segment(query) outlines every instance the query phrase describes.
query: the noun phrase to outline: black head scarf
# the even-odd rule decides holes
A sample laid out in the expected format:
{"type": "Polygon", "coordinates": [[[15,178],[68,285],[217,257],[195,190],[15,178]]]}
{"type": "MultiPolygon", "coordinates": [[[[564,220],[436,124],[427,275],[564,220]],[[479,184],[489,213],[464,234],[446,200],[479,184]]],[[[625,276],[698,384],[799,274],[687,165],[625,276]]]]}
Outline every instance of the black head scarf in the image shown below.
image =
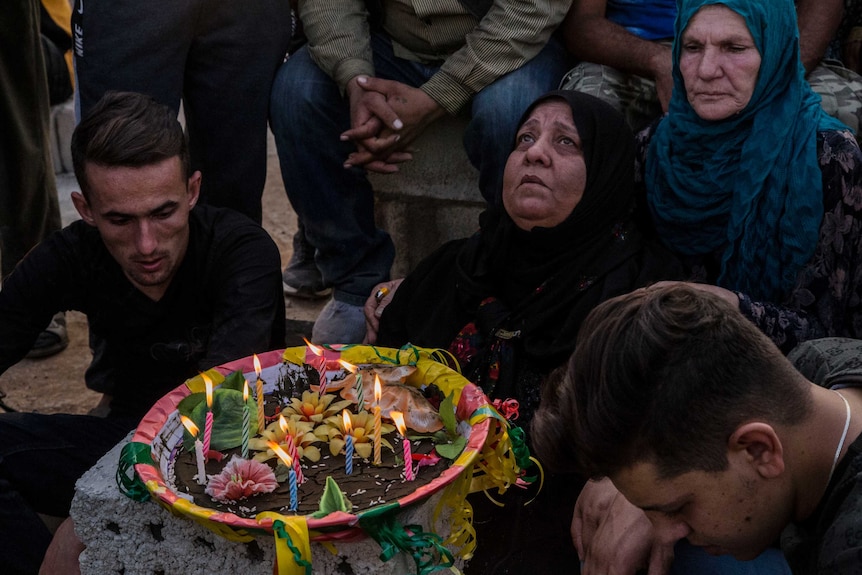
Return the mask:
{"type": "Polygon", "coordinates": [[[657,247],[647,246],[632,221],[634,162],[634,138],[623,117],[610,106],[594,97],[571,91],[553,91],[536,100],[518,122],[522,125],[537,106],[550,100],[564,100],[569,106],[581,140],[586,168],[586,184],[581,200],[563,222],[552,228],[534,228],[529,231],[520,230],[501,206],[487,209],[480,217],[480,232],[468,239],[449,242],[421,263],[401,285],[381,317],[378,344],[399,347],[407,342],[426,347],[448,347],[463,326],[474,320],[481,301],[492,296],[500,301],[503,309],[487,328],[518,334],[520,352],[547,366],[549,371],[566,360],[574,348],[577,332],[587,313],[600,302],[656,280],[680,277],[674,258],[657,247]]]}

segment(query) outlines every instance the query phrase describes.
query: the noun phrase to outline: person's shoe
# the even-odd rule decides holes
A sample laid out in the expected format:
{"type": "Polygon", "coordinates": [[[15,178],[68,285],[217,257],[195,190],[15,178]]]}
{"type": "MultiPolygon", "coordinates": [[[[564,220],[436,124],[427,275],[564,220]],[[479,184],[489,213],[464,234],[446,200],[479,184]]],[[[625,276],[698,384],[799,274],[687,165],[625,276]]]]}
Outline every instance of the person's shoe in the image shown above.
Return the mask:
{"type": "Polygon", "coordinates": [[[301,229],[293,236],[293,253],[289,262],[283,273],[283,291],[286,296],[308,299],[319,299],[327,297],[332,293],[331,288],[324,285],[322,276],[314,261],[314,248],[304,240],[304,234],[301,229]]]}
{"type": "Polygon", "coordinates": [[[61,312],[55,314],[47,328],[39,334],[36,341],[30,351],[27,353],[26,358],[31,359],[35,359],[47,357],[56,354],[63,350],[68,346],[69,342],[67,331],[65,313],[61,312]]]}
{"type": "Polygon", "coordinates": [[[331,299],[321,311],[313,326],[312,333],[312,342],[320,344],[345,344],[362,343],[365,337],[366,327],[363,306],[357,306],[331,299]]]}

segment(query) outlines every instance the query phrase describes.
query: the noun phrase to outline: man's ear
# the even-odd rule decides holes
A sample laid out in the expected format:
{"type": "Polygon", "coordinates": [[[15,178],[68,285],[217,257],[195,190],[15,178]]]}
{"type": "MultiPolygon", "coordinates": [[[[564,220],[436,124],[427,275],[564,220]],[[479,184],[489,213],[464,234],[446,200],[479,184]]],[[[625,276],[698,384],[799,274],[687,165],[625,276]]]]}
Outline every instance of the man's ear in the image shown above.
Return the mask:
{"type": "Polygon", "coordinates": [[[195,171],[189,178],[187,187],[189,194],[189,209],[192,209],[197,203],[199,199],[202,176],[200,171],[195,171]]]}
{"type": "Polygon", "coordinates": [[[71,198],[74,206],[84,222],[95,227],[95,223],[90,206],[84,196],[79,191],[73,191],[71,194],[71,198]]]}
{"type": "Polygon", "coordinates": [[[759,473],[763,478],[774,478],[779,476],[784,472],[785,464],[783,457],[783,446],[777,433],[771,425],[763,422],[748,422],[738,427],[728,440],[728,455],[741,457],[759,473]]]}

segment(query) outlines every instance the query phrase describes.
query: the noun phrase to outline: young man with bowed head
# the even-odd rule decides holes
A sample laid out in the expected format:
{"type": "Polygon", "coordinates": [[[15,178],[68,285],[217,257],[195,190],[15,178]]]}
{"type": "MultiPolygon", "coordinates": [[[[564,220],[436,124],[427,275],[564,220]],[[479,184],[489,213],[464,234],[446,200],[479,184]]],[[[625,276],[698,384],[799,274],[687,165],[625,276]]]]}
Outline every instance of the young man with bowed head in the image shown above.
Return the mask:
{"type": "Polygon", "coordinates": [[[284,346],[284,304],[280,286],[280,254],[269,235],[250,219],[230,210],[197,205],[202,173],[190,173],[188,143],[174,111],[141,94],[109,92],[77,127],[72,138],[73,165],[82,193],[73,193],[73,203],[82,218],[46,239],[23,259],[0,290],[0,374],[21,359],[55,311],[78,310],[87,315],[94,358],[84,377],[88,387],[105,394],[101,407],[107,416],[22,413],[0,413],[0,565],[4,573],[36,573],[52,536],[37,514],[67,516],[77,479],[131,430],[156,400],[197,372],[252,353],[284,346]]]}
{"type": "MultiPolygon", "coordinates": [[[[606,477],[590,489],[605,490],[606,511],[620,516],[621,505],[651,522],[651,534],[639,524],[632,536],[643,540],[642,566],[652,553],[653,573],[664,572],[673,556],[672,543],[684,538],[710,555],[729,555],[742,562],[755,557],[779,542],[794,573],[839,575],[862,571],[862,540],[851,535],[862,531],[862,357],[862,341],[837,338],[814,340],[800,345],[787,357],[734,307],[716,294],[686,285],[673,283],[644,288],[599,305],[584,323],[566,374],[549,387],[534,422],[535,448],[554,467],[575,468],[594,477],[606,477]]],[[[581,514],[582,533],[595,527],[590,518],[581,514]]]]}

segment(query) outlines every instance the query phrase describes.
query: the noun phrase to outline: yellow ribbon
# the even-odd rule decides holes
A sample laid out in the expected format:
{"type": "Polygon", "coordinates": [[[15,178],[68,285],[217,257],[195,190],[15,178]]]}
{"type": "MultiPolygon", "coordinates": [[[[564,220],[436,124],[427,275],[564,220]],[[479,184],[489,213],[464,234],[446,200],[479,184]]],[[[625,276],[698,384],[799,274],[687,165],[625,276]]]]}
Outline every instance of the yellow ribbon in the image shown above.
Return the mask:
{"type": "Polygon", "coordinates": [[[268,518],[273,519],[273,530],[275,537],[276,560],[278,569],[278,575],[311,575],[311,551],[309,533],[305,516],[286,516],[273,512],[262,512],[256,516],[257,521],[268,518]]]}

